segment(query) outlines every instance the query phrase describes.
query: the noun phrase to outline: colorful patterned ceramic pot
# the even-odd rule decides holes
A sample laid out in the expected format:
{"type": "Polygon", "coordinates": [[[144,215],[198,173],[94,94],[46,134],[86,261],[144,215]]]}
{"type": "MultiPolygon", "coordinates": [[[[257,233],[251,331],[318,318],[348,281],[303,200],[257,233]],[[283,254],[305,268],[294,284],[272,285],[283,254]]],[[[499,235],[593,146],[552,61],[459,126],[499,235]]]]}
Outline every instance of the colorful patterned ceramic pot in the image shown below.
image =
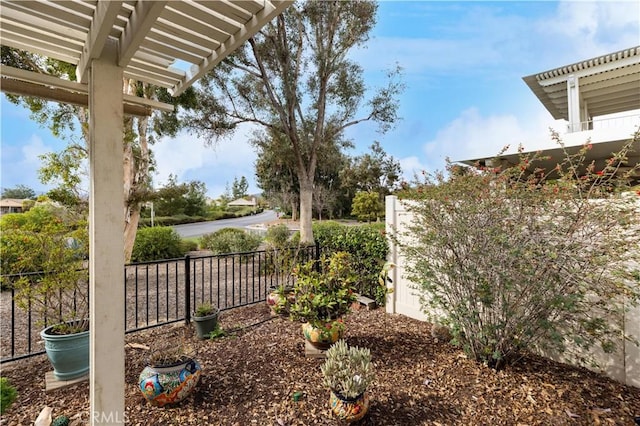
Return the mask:
{"type": "Polygon", "coordinates": [[[302,331],[305,338],[308,341],[314,346],[320,349],[326,349],[341,338],[344,333],[344,324],[341,319],[327,323],[321,327],[317,327],[307,322],[302,325],[302,331]]]}
{"type": "Polygon", "coordinates": [[[153,405],[162,407],[168,404],[173,404],[181,401],[190,394],[197,384],[199,380],[201,372],[201,367],[194,359],[188,359],[183,362],[165,366],[146,366],[139,376],[139,387],[144,397],[153,405]]]}
{"type": "Polygon", "coordinates": [[[344,421],[349,422],[357,421],[363,418],[367,412],[369,407],[369,398],[366,392],[355,398],[345,398],[331,390],[330,397],[330,406],[335,416],[344,421]]]}

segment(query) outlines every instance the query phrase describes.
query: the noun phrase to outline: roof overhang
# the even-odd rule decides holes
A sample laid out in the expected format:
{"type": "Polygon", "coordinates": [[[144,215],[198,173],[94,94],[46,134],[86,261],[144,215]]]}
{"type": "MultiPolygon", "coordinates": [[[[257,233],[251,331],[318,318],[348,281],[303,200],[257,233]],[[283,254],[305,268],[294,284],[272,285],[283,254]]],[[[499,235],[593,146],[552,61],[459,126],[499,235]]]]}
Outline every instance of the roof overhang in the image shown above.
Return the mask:
{"type": "Polygon", "coordinates": [[[640,108],[640,50],[640,45],[632,48],[627,49],[524,77],[525,82],[555,119],[562,119],[569,120],[568,113],[567,81],[571,75],[578,78],[581,99],[588,106],[589,114],[593,117],[633,110],[640,108]]]}
{"type": "MultiPolygon", "coordinates": [[[[555,168],[557,164],[561,163],[567,154],[572,155],[576,154],[584,145],[575,145],[571,146],[560,147],[538,151],[527,151],[520,153],[505,154],[490,158],[481,158],[459,161],[459,163],[474,167],[481,167],[494,168],[499,167],[504,168],[516,165],[520,163],[521,154],[530,157],[539,152],[543,158],[537,159],[531,170],[533,172],[534,168],[544,169],[547,172],[552,172],[555,168]]],[[[612,157],[613,153],[619,152],[629,143],[629,139],[595,143],[591,144],[590,149],[585,152],[585,160],[582,164],[587,165],[593,162],[596,171],[604,169],[607,160],[612,157]]],[[[623,171],[640,163],[640,143],[636,143],[632,147],[632,151],[628,152],[627,161],[621,166],[620,170],[623,171]]],[[[635,180],[640,181],[640,174],[635,176],[635,180]]],[[[578,172],[583,173],[585,169],[578,172]]]]}
{"type": "Polygon", "coordinates": [[[54,91],[85,93],[88,80],[88,64],[101,54],[108,39],[118,40],[118,65],[123,68],[125,77],[166,88],[174,97],[180,94],[257,32],[267,23],[291,4],[294,0],[250,0],[168,1],[142,0],[108,1],[89,0],[77,1],[44,1],[3,0],[0,6],[0,39],[2,45],[39,54],[75,65],[79,86],[69,87],[69,81],[38,81],[32,76],[25,80],[2,67],[3,89],[11,87],[15,94],[21,86],[32,92],[34,85],[45,86],[54,91]],[[8,84],[8,78],[15,81],[8,84]]]}

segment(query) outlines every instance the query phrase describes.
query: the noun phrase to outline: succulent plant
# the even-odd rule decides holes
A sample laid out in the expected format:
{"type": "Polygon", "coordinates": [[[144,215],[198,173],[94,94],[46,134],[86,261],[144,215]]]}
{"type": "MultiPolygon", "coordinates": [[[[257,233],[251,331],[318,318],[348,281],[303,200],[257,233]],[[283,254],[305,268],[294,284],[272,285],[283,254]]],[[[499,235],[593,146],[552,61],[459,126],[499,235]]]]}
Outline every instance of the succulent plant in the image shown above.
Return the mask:
{"type": "Polygon", "coordinates": [[[340,396],[346,399],[351,399],[360,396],[368,387],[374,379],[373,365],[371,362],[371,353],[369,349],[356,347],[349,347],[344,340],[339,340],[328,349],[326,353],[326,361],[321,367],[323,377],[323,384],[340,396]]]}

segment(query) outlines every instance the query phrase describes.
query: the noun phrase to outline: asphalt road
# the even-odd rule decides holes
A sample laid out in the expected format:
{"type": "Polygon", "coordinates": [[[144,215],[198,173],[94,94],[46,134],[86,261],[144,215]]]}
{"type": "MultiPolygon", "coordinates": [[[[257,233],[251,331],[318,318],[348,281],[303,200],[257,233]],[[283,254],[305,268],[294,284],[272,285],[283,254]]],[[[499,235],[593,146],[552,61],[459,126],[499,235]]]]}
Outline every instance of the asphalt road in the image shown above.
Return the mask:
{"type": "Polygon", "coordinates": [[[202,222],[179,225],[173,227],[180,236],[184,238],[193,237],[198,237],[208,233],[214,232],[220,229],[228,227],[239,228],[244,228],[248,226],[273,221],[277,219],[276,212],[272,210],[266,210],[264,212],[254,215],[231,219],[225,219],[207,222],[202,222]]]}

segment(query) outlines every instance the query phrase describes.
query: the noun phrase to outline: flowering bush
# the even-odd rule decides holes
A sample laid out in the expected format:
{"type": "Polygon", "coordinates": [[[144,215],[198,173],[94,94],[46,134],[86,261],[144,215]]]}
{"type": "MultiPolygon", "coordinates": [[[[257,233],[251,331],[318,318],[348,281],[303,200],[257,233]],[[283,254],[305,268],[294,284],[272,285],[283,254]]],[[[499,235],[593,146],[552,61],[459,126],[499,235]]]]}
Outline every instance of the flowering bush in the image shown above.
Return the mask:
{"type": "Polygon", "coordinates": [[[351,268],[350,255],[345,252],[337,252],[329,257],[323,257],[318,261],[311,261],[293,270],[296,281],[294,289],[295,301],[290,308],[292,318],[306,321],[319,328],[332,326],[335,321],[350,311],[351,304],[357,299],[353,287],[356,277],[351,268]]]}
{"type": "Polygon", "coordinates": [[[553,350],[576,356],[578,361],[587,362],[584,350],[598,343],[607,352],[615,350],[615,342],[625,333],[620,320],[626,304],[637,303],[640,297],[640,282],[636,276],[640,260],[639,197],[625,190],[640,166],[626,162],[626,155],[632,146],[640,144],[640,136],[636,132],[635,139],[601,165],[584,160],[591,147],[588,143],[575,154],[565,153],[565,158],[552,171],[538,168],[539,154],[521,156],[518,164],[472,170],[449,164],[447,174],[425,175],[425,179],[403,195],[413,200],[406,205],[414,216],[404,235],[394,235],[409,262],[405,271],[421,292],[425,312],[443,312],[442,323],[451,329],[454,339],[471,357],[497,368],[516,359],[524,349],[553,350]],[[571,346],[581,349],[573,354],[564,352],[571,346]]]}

